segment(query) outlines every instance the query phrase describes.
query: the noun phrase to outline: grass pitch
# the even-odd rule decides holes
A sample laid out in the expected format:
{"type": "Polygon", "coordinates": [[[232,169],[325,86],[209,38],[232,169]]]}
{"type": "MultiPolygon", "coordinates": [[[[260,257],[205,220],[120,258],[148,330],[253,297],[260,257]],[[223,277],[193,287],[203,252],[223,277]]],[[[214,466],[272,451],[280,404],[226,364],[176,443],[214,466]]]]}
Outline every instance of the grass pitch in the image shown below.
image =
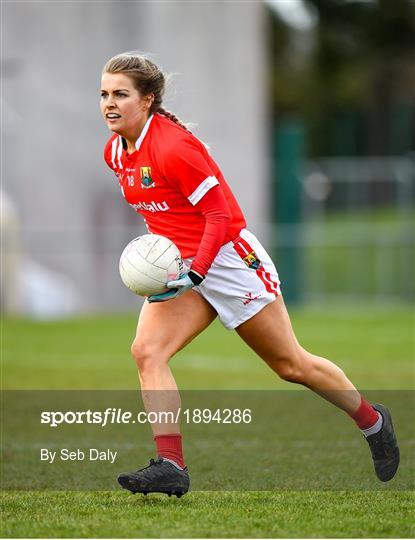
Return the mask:
{"type": "MultiPolygon", "coordinates": [[[[180,500],[157,495],[134,497],[123,491],[90,492],[86,491],[5,491],[2,495],[2,537],[330,537],[412,537],[415,533],[413,522],[414,493],[409,490],[397,490],[392,482],[384,486],[373,477],[373,491],[342,491],[340,474],[336,491],[192,492],[180,500]]],[[[137,375],[129,354],[129,344],[134,334],[136,316],[118,316],[69,320],[59,322],[5,321],[3,325],[2,356],[3,388],[12,389],[132,389],[137,387],[137,375]]],[[[411,309],[360,310],[336,311],[300,310],[292,312],[293,324],[300,341],[306,348],[337,362],[360,389],[384,390],[412,390],[414,378],[414,317],[411,309]]],[[[224,388],[293,389],[292,385],[280,381],[242,342],[234,333],[227,332],[216,323],[171,361],[180,388],[195,389],[224,388]]],[[[409,467],[400,469],[398,475],[407,478],[412,473],[409,467]]],[[[304,453],[304,467],[313,467],[304,453]]],[[[262,457],[254,454],[253,462],[262,457]]]]}
{"type": "Polygon", "coordinates": [[[27,492],[3,495],[4,508],[2,536],[46,538],[54,537],[157,538],[219,538],[274,538],[323,537],[404,538],[413,537],[415,531],[411,522],[415,498],[411,492],[232,492],[193,492],[179,500],[159,495],[132,497],[125,493],[107,492],[27,492]]]}

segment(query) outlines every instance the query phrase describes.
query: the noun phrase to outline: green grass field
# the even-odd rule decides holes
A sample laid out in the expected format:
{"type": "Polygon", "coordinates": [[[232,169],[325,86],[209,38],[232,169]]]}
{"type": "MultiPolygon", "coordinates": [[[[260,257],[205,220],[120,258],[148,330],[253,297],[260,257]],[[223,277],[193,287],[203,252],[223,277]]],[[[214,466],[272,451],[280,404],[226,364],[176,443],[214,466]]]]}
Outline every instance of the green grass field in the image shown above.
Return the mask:
{"type": "MultiPolygon", "coordinates": [[[[193,491],[180,500],[159,495],[133,497],[124,491],[3,491],[2,496],[2,537],[295,537],[412,537],[415,533],[413,514],[415,499],[413,492],[413,438],[411,430],[404,437],[402,468],[391,484],[381,485],[374,476],[371,490],[342,490],[342,473],[334,476],[335,490],[223,491],[193,491]]],[[[135,329],[135,316],[116,315],[54,322],[37,322],[22,320],[5,320],[2,329],[2,385],[4,389],[137,389],[137,375],[129,353],[129,345],[135,329]]],[[[410,308],[360,309],[353,310],[292,310],[293,324],[299,339],[306,348],[330,358],[340,365],[359,388],[380,392],[388,390],[412,390],[414,381],[414,313],[410,308]]],[[[293,389],[292,385],[280,381],[235,335],[215,324],[172,360],[172,367],[180,387],[189,389],[293,389]]],[[[365,475],[371,466],[368,451],[362,465],[365,475]]],[[[312,469],[313,463],[305,451],[303,467],[312,469]]],[[[201,467],[195,458],[191,471],[196,477],[201,467]]],[[[251,455],[254,463],[261,459],[261,447],[251,455]]],[[[143,463],[150,457],[146,454],[141,457],[143,463]]],[[[352,445],[350,452],[361,451],[352,445]]]]}

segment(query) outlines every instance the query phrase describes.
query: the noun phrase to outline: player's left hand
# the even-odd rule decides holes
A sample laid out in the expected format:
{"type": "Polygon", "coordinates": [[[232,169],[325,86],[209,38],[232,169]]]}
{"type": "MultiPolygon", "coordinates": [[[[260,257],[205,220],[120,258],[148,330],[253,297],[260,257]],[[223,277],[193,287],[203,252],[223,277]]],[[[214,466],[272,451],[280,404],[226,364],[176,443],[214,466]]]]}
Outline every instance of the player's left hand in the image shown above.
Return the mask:
{"type": "Polygon", "coordinates": [[[163,302],[177,297],[194,287],[196,285],[198,285],[203,281],[204,277],[194,271],[191,270],[187,273],[182,275],[176,280],[169,281],[166,285],[170,290],[160,294],[154,295],[149,296],[147,299],[149,303],[158,302],[163,302]]]}

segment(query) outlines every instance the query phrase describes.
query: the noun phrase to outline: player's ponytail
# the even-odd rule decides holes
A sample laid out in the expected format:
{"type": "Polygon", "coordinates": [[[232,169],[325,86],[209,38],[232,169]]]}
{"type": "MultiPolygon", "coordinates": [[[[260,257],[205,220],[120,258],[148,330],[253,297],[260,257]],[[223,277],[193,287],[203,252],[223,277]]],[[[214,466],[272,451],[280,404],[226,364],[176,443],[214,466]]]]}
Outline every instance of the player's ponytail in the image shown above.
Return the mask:
{"type": "Polygon", "coordinates": [[[108,60],[103,69],[103,73],[123,73],[131,78],[136,89],[144,96],[152,93],[155,96],[150,110],[150,114],[159,113],[172,121],[185,130],[189,131],[188,127],[173,113],[165,109],[162,105],[162,99],[165,91],[166,81],[166,77],[158,66],[146,55],[134,51],[119,54],[108,60]]]}
{"type": "Polygon", "coordinates": [[[164,116],[172,121],[187,131],[191,132],[190,131],[186,125],[173,113],[160,106],[157,110],[158,113],[164,116]]]}

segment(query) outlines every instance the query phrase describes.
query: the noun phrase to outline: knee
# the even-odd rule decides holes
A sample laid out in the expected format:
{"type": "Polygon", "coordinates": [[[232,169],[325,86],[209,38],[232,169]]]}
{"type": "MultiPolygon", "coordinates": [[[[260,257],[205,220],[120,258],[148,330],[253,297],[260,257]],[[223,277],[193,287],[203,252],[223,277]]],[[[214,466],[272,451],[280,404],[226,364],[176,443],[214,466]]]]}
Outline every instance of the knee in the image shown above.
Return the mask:
{"type": "Polygon", "coordinates": [[[286,381],[299,384],[307,384],[306,377],[307,371],[306,360],[302,354],[296,351],[278,355],[272,366],[280,378],[286,381]]]}
{"type": "Polygon", "coordinates": [[[139,338],[136,338],[133,342],[131,348],[131,353],[134,360],[141,375],[142,375],[156,369],[160,364],[168,362],[168,357],[163,352],[161,348],[155,344],[139,338]]]}

